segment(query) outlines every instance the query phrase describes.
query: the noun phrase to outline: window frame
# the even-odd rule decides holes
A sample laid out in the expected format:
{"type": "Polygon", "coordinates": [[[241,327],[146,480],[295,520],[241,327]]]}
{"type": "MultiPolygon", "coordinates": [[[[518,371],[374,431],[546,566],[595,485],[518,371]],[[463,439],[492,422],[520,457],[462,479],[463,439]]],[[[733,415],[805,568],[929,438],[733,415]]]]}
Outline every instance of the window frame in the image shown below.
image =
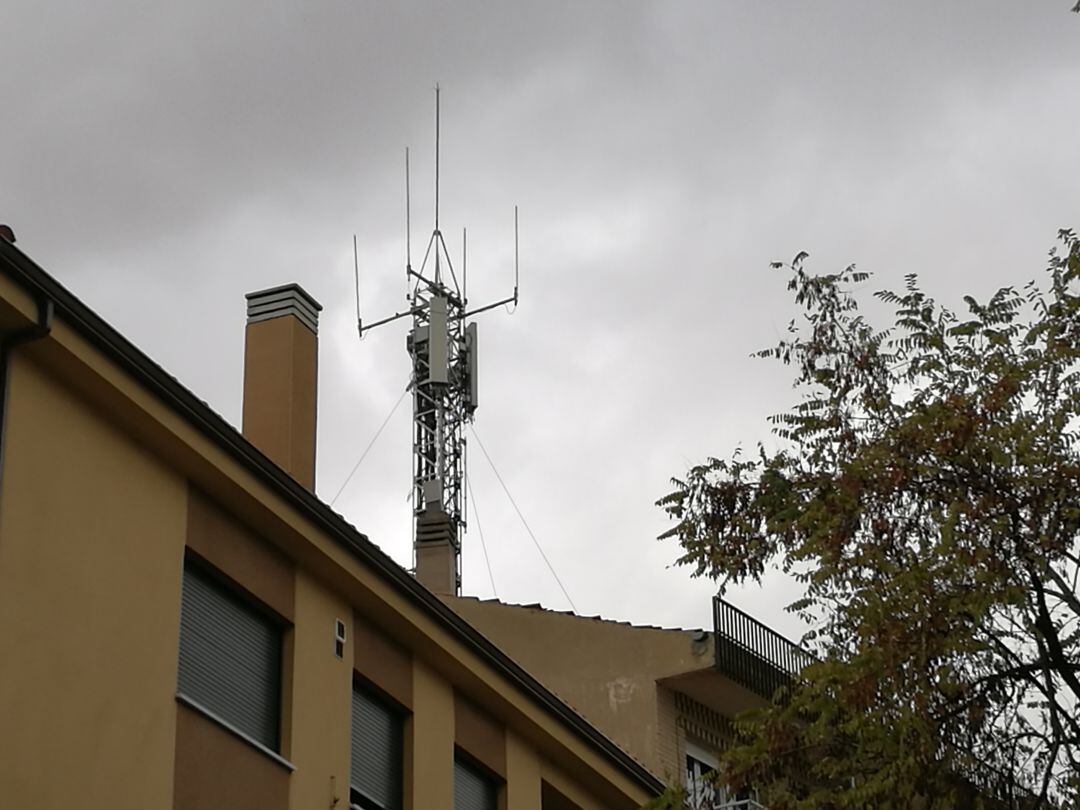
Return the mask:
{"type": "Polygon", "coordinates": [[[498,810],[505,780],[482,762],[459,746],[455,745],[454,751],[453,810],[461,810],[457,805],[457,767],[461,767],[487,785],[491,791],[491,801],[490,810],[498,810]]]}
{"type": "Polygon", "coordinates": [[[756,802],[756,790],[745,790],[734,796],[730,795],[726,787],[708,782],[697,782],[718,770],[720,757],[691,740],[687,739],[684,746],[684,783],[689,810],[710,810],[714,808],[749,807],[749,802],[756,802]],[[702,767],[698,774],[691,766],[692,762],[702,767]]]}
{"type": "Polygon", "coordinates": [[[405,787],[405,762],[406,724],[411,715],[410,710],[354,669],[350,699],[350,767],[348,788],[350,808],[361,810],[403,810],[405,787]],[[363,694],[373,703],[386,710],[396,723],[397,729],[398,763],[396,803],[385,807],[374,800],[367,797],[354,787],[352,780],[352,722],[351,711],[353,695],[357,692],[363,694]]]}
{"type": "Polygon", "coordinates": [[[194,710],[291,770],[296,767],[282,755],[285,706],[284,694],[286,657],[288,646],[287,634],[293,628],[290,622],[220,570],[196,553],[186,548],[182,568],[180,623],[178,635],[176,697],[178,702],[194,710]],[[275,639],[274,649],[276,664],[273,675],[273,701],[271,707],[275,726],[272,745],[214,709],[198,696],[182,688],[180,676],[185,647],[184,636],[183,588],[190,574],[208,588],[269,630],[275,639]]]}

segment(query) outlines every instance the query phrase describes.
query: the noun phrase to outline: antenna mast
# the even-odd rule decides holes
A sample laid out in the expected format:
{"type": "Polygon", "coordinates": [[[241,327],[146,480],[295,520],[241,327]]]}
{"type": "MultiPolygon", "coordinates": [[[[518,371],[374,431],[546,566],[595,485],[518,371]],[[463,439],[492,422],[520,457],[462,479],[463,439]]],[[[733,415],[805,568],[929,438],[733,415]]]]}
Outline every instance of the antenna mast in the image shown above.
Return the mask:
{"type": "MultiPolygon", "coordinates": [[[[464,426],[472,421],[477,407],[477,323],[467,321],[473,315],[506,304],[517,304],[517,212],[515,207],[515,282],[513,296],[469,311],[465,288],[465,237],[463,232],[461,286],[459,282],[439,224],[440,164],[440,88],[436,84],[434,226],[419,271],[413,269],[406,235],[406,278],[410,286],[408,310],[366,325],[358,319],[359,333],[410,315],[413,323],[405,344],[412,360],[410,387],[413,397],[413,463],[414,559],[424,550],[447,545],[452,557],[452,582],[447,582],[455,595],[461,592],[461,539],[466,529],[465,478],[467,447],[464,426]],[[424,274],[430,262],[434,266],[430,276],[424,274]]],[[[406,155],[406,234],[409,230],[408,151],[406,155]]]]}

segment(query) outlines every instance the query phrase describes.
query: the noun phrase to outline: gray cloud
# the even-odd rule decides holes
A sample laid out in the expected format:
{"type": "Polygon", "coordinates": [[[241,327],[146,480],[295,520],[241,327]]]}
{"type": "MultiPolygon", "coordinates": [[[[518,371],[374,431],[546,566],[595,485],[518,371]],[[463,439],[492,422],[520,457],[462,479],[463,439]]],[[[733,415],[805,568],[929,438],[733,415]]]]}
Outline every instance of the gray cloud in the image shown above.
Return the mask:
{"type": "MultiPolygon", "coordinates": [[[[855,260],[886,287],[915,270],[942,299],[1036,276],[1057,226],[1077,225],[1079,20],[1061,4],[788,2],[431,4],[342,2],[208,4],[38,3],[16,0],[5,8],[0,95],[7,105],[0,137],[0,218],[14,224],[22,247],[234,423],[239,419],[243,292],[295,278],[324,302],[319,492],[331,498],[401,391],[408,371],[403,328],[389,327],[358,344],[352,319],[351,234],[360,234],[365,318],[388,313],[403,304],[403,148],[413,147],[414,251],[431,229],[432,84],[443,84],[443,223],[451,245],[470,227],[470,292],[475,301],[504,295],[510,285],[513,204],[522,208],[523,302],[513,318],[494,312],[483,321],[482,403],[476,428],[581,610],[640,621],[705,624],[711,587],[669,568],[677,549],[653,539],[666,525],[652,502],[690,462],[769,438],[764,417],[792,400],[784,372],[747,355],[774,341],[792,314],[780,277],[764,266],[806,248],[822,270],[855,260]]],[[[409,468],[406,402],[336,505],[403,563],[409,563],[409,468]]],[[[475,446],[470,469],[499,595],[511,601],[564,602],[475,446]]],[[[780,580],[737,596],[741,604],[790,629],[780,609],[791,589],[780,580]]],[[[465,588],[485,597],[490,589],[475,527],[465,541],[465,588]]]]}

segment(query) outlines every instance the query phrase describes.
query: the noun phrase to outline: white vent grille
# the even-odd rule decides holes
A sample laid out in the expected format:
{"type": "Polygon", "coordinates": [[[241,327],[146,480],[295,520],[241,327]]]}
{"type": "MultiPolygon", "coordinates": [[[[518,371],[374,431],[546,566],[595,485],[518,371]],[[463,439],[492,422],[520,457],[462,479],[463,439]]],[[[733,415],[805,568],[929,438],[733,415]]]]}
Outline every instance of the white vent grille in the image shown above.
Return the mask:
{"type": "Polygon", "coordinates": [[[322,307],[316,300],[296,283],[271,288],[247,294],[247,320],[249,324],[289,315],[295,316],[314,333],[318,334],[318,314],[322,307]]]}

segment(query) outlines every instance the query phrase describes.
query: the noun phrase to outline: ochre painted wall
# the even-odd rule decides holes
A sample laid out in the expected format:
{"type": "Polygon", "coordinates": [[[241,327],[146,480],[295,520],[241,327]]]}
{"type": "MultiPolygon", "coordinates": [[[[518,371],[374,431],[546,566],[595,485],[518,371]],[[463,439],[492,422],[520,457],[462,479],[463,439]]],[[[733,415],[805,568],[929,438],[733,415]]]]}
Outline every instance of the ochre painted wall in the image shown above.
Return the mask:
{"type": "Polygon", "coordinates": [[[372,623],[360,614],[353,614],[352,643],[354,655],[354,666],[362,681],[372,684],[406,710],[412,710],[413,673],[412,653],[391,640],[372,623]]]}
{"type": "MultiPolygon", "coordinates": [[[[608,810],[591,795],[581,789],[579,785],[569,778],[556,766],[548,762],[543,762],[541,770],[541,779],[563,799],[568,801],[579,810],[608,810]]],[[[556,810],[569,810],[563,801],[562,806],[556,803],[556,810]]]]}
{"type": "Polygon", "coordinates": [[[405,810],[424,810],[450,806],[446,799],[453,795],[454,719],[454,695],[452,687],[421,661],[414,659],[413,684],[414,713],[406,729],[405,810]]]}
{"type": "Polygon", "coordinates": [[[641,628],[622,623],[585,618],[541,609],[452,597],[445,599],[450,606],[538,679],[654,773],[661,775],[674,765],[662,755],[656,679],[712,664],[712,646],[695,644],[690,631],[641,628]]]}
{"type": "Polygon", "coordinates": [[[246,329],[243,419],[243,432],[247,438],[307,488],[314,489],[316,440],[318,343],[316,335],[292,315],[249,324],[246,329]]]}
{"type": "Polygon", "coordinates": [[[288,810],[290,775],[288,769],[194,709],[179,704],[177,720],[177,737],[173,810],[288,810]]]}
{"type": "Polygon", "coordinates": [[[0,730],[0,805],[21,810],[100,808],[141,810],[171,806],[176,712],[175,696],[181,576],[187,505],[186,482],[32,363],[22,351],[13,356],[0,496],[0,730]]]}
{"type": "Polygon", "coordinates": [[[350,739],[353,651],[348,640],[342,659],[335,656],[334,631],[335,619],[351,625],[352,609],[302,571],[297,571],[295,600],[296,620],[292,639],[291,738],[287,743],[286,754],[297,768],[290,781],[290,807],[295,808],[329,808],[334,797],[347,806],[350,765],[350,739]]]}
{"type": "Polygon", "coordinates": [[[512,732],[507,732],[505,736],[506,788],[506,810],[542,810],[541,801],[541,761],[529,746],[512,732]]]}

